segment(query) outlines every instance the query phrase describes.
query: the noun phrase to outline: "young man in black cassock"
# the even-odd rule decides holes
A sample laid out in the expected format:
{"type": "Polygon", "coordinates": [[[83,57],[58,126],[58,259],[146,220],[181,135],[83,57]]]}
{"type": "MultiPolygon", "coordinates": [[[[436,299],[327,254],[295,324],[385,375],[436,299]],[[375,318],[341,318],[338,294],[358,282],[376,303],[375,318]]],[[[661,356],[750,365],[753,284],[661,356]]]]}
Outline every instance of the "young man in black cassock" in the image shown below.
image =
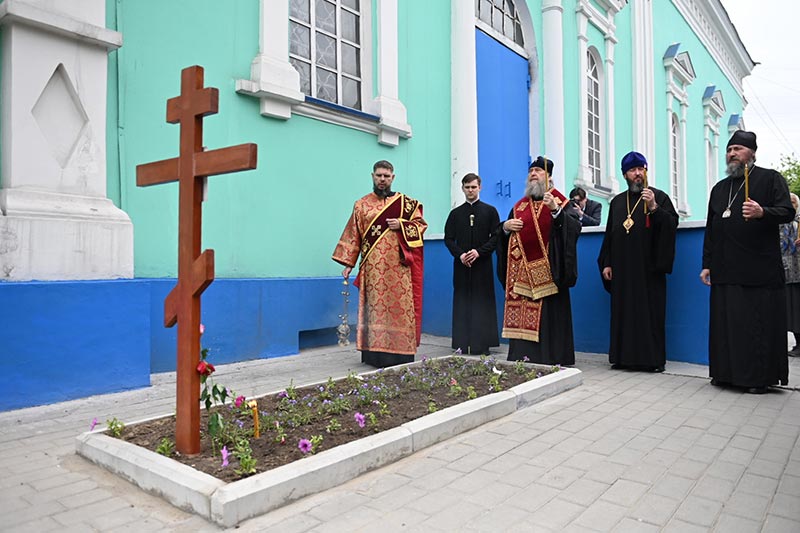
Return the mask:
{"type": "Polygon", "coordinates": [[[453,289],[452,348],[461,350],[465,354],[488,354],[490,347],[499,346],[492,257],[497,244],[497,233],[499,229],[499,216],[495,207],[480,201],[481,179],[477,174],[469,173],[462,180],[462,190],[465,195],[465,203],[451,211],[446,221],[444,243],[454,258],[453,269],[453,289]]]}
{"type": "Polygon", "coordinates": [[[628,186],[627,190],[611,200],[606,229],[598,260],[604,285],[611,295],[611,311],[609,360],[614,369],[625,368],[658,372],[663,372],[666,361],[665,330],[666,306],[666,275],[672,272],[674,258],[678,216],[668,195],[660,190],[646,185],[647,162],[643,154],[633,151],[625,155],[621,162],[621,169],[628,186]]]}
{"type": "Polygon", "coordinates": [[[732,385],[746,388],[749,393],[759,394],[767,392],[767,387],[779,383],[788,384],[787,331],[784,278],[779,241],[778,225],[792,221],[794,214],[786,180],[777,171],[754,166],[757,145],[755,133],[738,130],[728,141],[726,159],[728,176],[713,187],[709,200],[700,279],[711,287],[709,337],[709,371],[712,385],[732,385]]]}
{"type": "Polygon", "coordinates": [[[577,282],[577,241],[581,231],[581,224],[568,208],[568,198],[551,186],[550,175],[553,169],[553,162],[540,156],[530,164],[525,196],[515,204],[502,226],[498,243],[498,275],[505,291],[505,302],[502,337],[510,339],[508,360],[522,360],[551,365],[573,365],[575,361],[571,306],[569,290],[577,282]]]}

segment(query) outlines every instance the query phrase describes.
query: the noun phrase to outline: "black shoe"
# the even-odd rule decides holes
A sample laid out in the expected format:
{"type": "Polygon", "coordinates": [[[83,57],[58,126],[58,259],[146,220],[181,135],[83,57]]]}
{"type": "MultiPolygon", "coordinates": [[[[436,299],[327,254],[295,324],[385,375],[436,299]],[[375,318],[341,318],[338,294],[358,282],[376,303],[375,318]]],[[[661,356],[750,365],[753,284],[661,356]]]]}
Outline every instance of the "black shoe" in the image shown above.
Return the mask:
{"type": "Polygon", "coordinates": [[[723,385],[715,378],[711,378],[710,383],[713,386],[719,387],[723,385]]]}
{"type": "Polygon", "coordinates": [[[657,373],[663,373],[665,370],[664,366],[657,366],[652,369],[652,372],[657,373]]]}
{"type": "Polygon", "coordinates": [[[625,366],[621,364],[617,363],[615,363],[611,365],[611,369],[614,370],[620,370],[625,369],[625,366]]]}
{"type": "Polygon", "coordinates": [[[791,357],[800,357],[800,346],[797,346],[787,353],[790,358],[791,357]]]}
{"type": "Polygon", "coordinates": [[[768,388],[765,386],[761,386],[759,387],[753,387],[747,388],[746,392],[750,394],[765,394],[768,392],[768,388]]]}

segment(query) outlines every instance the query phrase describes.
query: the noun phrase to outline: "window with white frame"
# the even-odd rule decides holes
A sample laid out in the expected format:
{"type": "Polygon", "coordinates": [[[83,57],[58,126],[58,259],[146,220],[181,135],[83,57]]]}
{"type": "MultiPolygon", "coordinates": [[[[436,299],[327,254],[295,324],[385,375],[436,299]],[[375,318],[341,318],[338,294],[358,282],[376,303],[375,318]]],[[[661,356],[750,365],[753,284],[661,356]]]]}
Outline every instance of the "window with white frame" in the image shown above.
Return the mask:
{"type": "Polygon", "coordinates": [[[487,25],[519,46],[524,46],[523,34],[518,12],[514,0],[475,0],[476,12],[476,17],[487,25]]]}
{"type": "Polygon", "coordinates": [[[680,123],[676,114],[673,114],[671,119],[670,152],[670,195],[675,206],[679,205],[679,195],[680,171],[681,153],[680,155],[681,139],[680,123]]]}
{"type": "Polygon", "coordinates": [[[714,148],[710,139],[706,139],[707,170],[707,178],[708,190],[710,191],[713,186],[717,180],[717,166],[716,159],[714,155],[714,148]]]}
{"type": "Polygon", "coordinates": [[[587,134],[588,166],[593,185],[597,187],[602,186],[601,136],[601,84],[598,59],[591,49],[587,53],[587,70],[586,74],[587,80],[587,114],[586,118],[587,124],[587,134]]]}
{"type": "Polygon", "coordinates": [[[361,24],[360,0],[290,0],[289,25],[289,60],[300,75],[300,90],[308,96],[354,109],[362,110],[361,24]]]}

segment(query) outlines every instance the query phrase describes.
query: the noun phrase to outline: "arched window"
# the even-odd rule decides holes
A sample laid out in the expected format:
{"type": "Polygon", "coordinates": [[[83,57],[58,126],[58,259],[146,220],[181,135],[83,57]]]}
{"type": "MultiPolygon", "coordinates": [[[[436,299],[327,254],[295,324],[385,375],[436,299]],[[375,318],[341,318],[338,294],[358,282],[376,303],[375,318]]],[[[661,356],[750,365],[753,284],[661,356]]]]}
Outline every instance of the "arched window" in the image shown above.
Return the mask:
{"type": "Polygon", "coordinates": [[[515,6],[514,0],[475,0],[476,12],[476,17],[488,25],[493,29],[519,46],[524,46],[524,42],[519,15],[515,6]]]}
{"type": "Polygon", "coordinates": [[[300,90],[308,96],[354,109],[362,109],[361,24],[360,0],[290,0],[289,24],[290,62],[300,75],[300,90]]]}
{"type": "Polygon", "coordinates": [[[593,185],[597,187],[602,186],[601,135],[601,82],[598,58],[590,49],[587,53],[587,69],[586,73],[587,81],[587,113],[586,117],[587,125],[587,135],[588,167],[593,185]]]}
{"type": "Polygon", "coordinates": [[[679,190],[680,176],[680,171],[681,155],[680,151],[681,143],[681,138],[680,123],[677,114],[673,113],[671,119],[670,152],[670,195],[675,206],[679,206],[680,188],[679,190]]]}

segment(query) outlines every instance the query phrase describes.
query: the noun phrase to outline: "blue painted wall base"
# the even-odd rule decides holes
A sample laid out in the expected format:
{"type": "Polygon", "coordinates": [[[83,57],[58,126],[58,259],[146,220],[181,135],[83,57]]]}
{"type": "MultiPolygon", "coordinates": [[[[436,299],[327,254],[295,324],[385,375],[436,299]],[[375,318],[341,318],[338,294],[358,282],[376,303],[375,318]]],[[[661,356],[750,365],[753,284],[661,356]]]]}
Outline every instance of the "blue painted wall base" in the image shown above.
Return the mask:
{"type": "MultiPolygon", "coordinates": [[[[0,395],[0,410],[8,410],[147,386],[151,373],[175,370],[176,328],[163,328],[163,300],[175,284],[174,278],[99,281],[0,283],[0,335],[2,350],[0,369],[14,393],[0,395]]],[[[201,343],[210,350],[209,359],[215,364],[296,354],[301,347],[336,344],[335,328],[339,323],[343,307],[341,278],[298,278],[294,279],[217,279],[203,294],[203,322],[207,329],[201,343]]],[[[702,228],[679,229],[674,273],[668,277],[667,350],[669,360],[707,364],[708,310],[708,289],[698,281],[703,233],[702,228]]],[[[578,351],[607,353],[609,339],[609,296],[601,286],[596,261],[603,233],[586,233],[579,240],[579,280],[572,292],[575,344],[578,351]]],[[[425,243],[425,279],[423,309],[423,332],[450,337],[452,316],[452,258],[441,240],[432,240],[425,243]]],[[[354,345],[359,292],[350,285],[351,341],[354,345]]],[[[502,290],[497,282],[498,320],[502,317],[502,290]]]]}

